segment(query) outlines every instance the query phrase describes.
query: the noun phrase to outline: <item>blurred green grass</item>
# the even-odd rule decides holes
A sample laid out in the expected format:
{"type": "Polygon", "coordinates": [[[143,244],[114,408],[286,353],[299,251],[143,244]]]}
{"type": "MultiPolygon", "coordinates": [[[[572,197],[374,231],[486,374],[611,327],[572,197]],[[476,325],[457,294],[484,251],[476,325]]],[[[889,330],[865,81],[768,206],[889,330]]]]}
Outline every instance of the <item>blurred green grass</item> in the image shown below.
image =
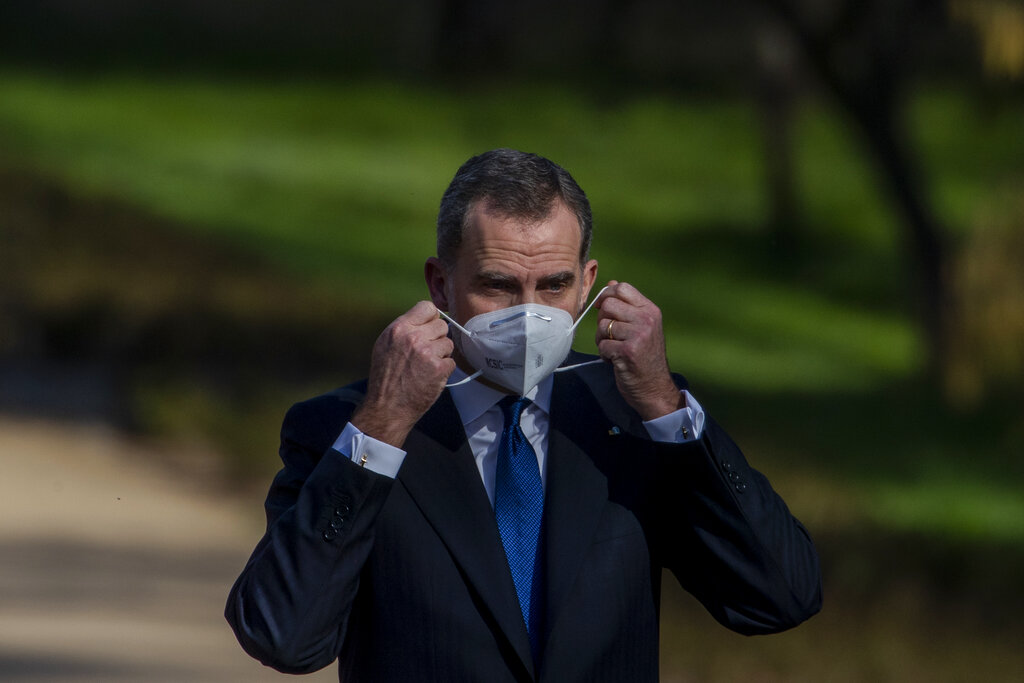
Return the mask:
{"type": "MultiPolygon", "coordinates": [[[[902,401],[944,409],[892,388],[914,384],[922,367],[922,344],[909,312],[895,219],[840,115],[821,102],[807,101],[798,110],[794,130],[802,219],[797,250],[780,251],[769,240],[760,130],[754,108],[741,98],[640,95],[611,102],[582,90],[535,84],[457,89],[375,81],[326,84],[130,76],[76,76],[0,71],[0,162],[55,178],[80,197],[116,198],[227,247],[259,257],[297,282],[331,291],[354,310],[398,313],[426,294],[419,274],[425,257],[433,252],[433,224],[440,195],[457,166],[472,154],[500,145],[541,152],[570,169],[591,197],[596,219],[594,255],[601,263],[600,279],[629,279],[664,308],[670,359],[702,393],[768,415],[766,421],[728,410],[741,429],[748,424],[755,443],[779,443],[783,474],[809,469],[823,476],[853,475],[839,487],[856,494],[857,517],[932,532],[1024,540],[1024,503],[1017,466],[1009,483],[986,475],[1002,457],[1012,416],[974,446],[970,461],[928,429],[909,429],[911,487],[873,460],[857,458],[858,449],[884,449],[907,425],[888,421],[882,429],[864,410],[886,412],[902,401]],[[846,406],[846,414],[815,410],[821,403],[846,406]],[[820,453],[798,463],[784,451],[820,453]],[[844,430],[852,431],[850,443],[835,443],[844,430]],[[955,491],[959,505],[942,504],[955,491]],[[820,421],[809,425],[798,408],[820,421]],[[851,472],[832,458],[855,463],[851,472]]],[[[961,91],[934,89],[915,94],[911,107],[913,139],[920,145],[938,206],[955,234],[965,233],[1004,180],[1020,173],[1024,136],[1015,136],[1023,106],[983,107],[961,91]]],[[[576,348],[593,351],[593,321],[582,325],[576,348]]]]}
{"type": "MultiPolygon", "coordinates": [[[[732,101],[686,101],[652,97],[607,106],[561,89],[523,86],[504,91],[459,93],[376,83],[345,85],[250,85],[228,82],[181,81],[161,82],[129,78],[63,81],[9,73],[0,79],[0,131],[9,157],[67,181],[80,192],[121,197],[134,204],[261,253],[299,274],[342,284],[359,282],[360,296],[399,311],[424,294],[418,274],[424,255],[432,252],[432,225],[438,199],[455,167],[471,154],[499,145],[541,151],[572,169],[592,197],[597,223],[595,254],[603,264],[602,277],[634,280],[680,317],[668,316],[669,349],[684,367],[696,367],[707,382],[771,391],[781,387],[842,390],[865,387],[917,369],[920,348],[899,309],[867,310],[819,292],[792,278],[765,285],[765,272],[747,274],[730,265],[728,253],[711,260],[687,246],[686,235],[703,231],[741,236],[757,230],[765,209],[756,122],[748,105],[732,101]]],[[[879,265],[870,254],[892,250],[893,230],[864,170],[825,111],[805,112],[808,140],[801,145],[810,225],[820,225],[825,239],[845,240],[859,249],[863,267],[879,265]]],[[[873,273],[885,287],[893,282],[895,262],[889,255],[873,273]]]]}

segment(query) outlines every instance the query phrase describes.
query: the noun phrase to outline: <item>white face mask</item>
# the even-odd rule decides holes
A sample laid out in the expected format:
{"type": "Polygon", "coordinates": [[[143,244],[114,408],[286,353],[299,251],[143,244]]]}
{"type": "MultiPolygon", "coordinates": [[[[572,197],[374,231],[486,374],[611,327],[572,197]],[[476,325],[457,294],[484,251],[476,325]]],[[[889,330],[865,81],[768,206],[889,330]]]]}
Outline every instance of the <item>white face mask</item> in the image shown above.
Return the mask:
{"type": "Polygon", "coordinates": [[[457,344],[463,355],[476,372],[465,379],[449,386],[456,386],[481,376],[520,395],[525,395],[534,387],[555,371],[561,371],[603,361],[597,360],[566,367],[558,368],[570,351],[576,326],[604,290],[603,288],[575,322],[570,314],[562,309],[536,304],[523,304],[474,316],[463,327],[443,312],[439,312],[460,334],[457,344]]]}

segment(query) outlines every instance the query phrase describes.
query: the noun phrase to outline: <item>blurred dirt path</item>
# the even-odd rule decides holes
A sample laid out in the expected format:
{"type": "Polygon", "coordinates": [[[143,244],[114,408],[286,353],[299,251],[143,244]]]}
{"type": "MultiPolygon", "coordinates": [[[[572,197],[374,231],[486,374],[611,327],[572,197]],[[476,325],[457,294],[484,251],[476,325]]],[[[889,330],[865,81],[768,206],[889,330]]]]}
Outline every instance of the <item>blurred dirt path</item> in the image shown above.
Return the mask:
{"type": "Polygon", "coordinates": [[[90,683],[126,681],[207,682],[337,681],[336,666],[298,680],[265,668],[242,652],[222,615],[227,592],[262,532],[262,509],[257,495],[226,499],[205,482],[198,458],[187,477],[155,464],[155,452],[103,427],[0,417],[0,682],[59,682],[90,683]]]}

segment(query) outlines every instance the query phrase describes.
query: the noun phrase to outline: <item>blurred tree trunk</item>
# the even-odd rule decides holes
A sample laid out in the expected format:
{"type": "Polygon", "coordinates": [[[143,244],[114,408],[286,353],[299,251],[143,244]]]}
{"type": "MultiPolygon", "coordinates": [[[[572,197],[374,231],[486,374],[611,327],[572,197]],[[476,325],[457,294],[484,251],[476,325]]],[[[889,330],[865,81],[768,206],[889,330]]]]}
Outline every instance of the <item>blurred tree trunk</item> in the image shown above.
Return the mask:
{"type": "Polygon", "coordinates": [[[625,77],[629,71],[624,48],[624,36],[633,3],[628,0],[606,0],[596,29],[592,45],[590,63],[602,80],[606,82],[616,83],[625,77]]]}
{"type": "Polygon", "coordinates": [[[466,68],[466,62],[470,46],[473,27],[471,15],[472,2],[468,0],[445,0],[440,7],[438,31],[436,36],[435,59],[437,66],[442,73],[451,74],[461,74],[466,68]]]}
{"type": "Polygon", "coordinates": [[[509,9],[507,2],[474,2],[470,0],[445,0],[440,5],[434,53],[436,66],[443,74],[456,77],[477,76],[507,69],[510,59],[509,37],[504,25],[508,21],[509,9]]]}
{"type": "Polygon", "coordinates": [[[793,153],[792,133],[797,81],[795,57],[791,37],[781,27],[769,24],[758,30],[755,40],[757,69],[755,91],[760,117],[764,147],[766,179],[769,207],[768,226],[771,242],[778,251],[787,253],[797,246],[801,220],[795,179],[796,175],[793,153]]]}
{"type": "Polygon", "coordinates": [[[923,331],[928,344],[927,370],[934,379],[940,379],[947,358],[948,344],[947,312],[950,293],[945,270],[947,257],[942,228],[933,211],[903,123],[903,97],[906,87],[905,68],[910,26],[936,5],[926,0],[838,0],[831,2],[802,2],[798,0],[769,0],[769,4],[794,34],[807,57],[808,63],[860,130],[899,215],[909,262],[907,268],[923,331]]]}

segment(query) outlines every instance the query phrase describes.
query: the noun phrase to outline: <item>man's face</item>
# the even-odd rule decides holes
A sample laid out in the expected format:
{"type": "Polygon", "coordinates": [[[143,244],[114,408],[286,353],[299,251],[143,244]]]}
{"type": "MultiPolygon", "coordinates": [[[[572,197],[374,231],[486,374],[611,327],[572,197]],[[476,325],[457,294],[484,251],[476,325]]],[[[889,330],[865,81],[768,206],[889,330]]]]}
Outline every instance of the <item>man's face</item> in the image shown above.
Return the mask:
{"type": "Polygon", "coordinates": [[[563,309],[575,318],[581,312],[597,274],[597,263],[594,259],[581,266],[579,259],[581,231],[575,215],[559,201],[547,217],[536,223],[528,223],[489,212],[485,200],[471,208],[454,265],[449,269],[437,258],[428,259],[425,272],[433,303],[461,324],[482,313],[526,303],[536,303],[563,309]]]}

